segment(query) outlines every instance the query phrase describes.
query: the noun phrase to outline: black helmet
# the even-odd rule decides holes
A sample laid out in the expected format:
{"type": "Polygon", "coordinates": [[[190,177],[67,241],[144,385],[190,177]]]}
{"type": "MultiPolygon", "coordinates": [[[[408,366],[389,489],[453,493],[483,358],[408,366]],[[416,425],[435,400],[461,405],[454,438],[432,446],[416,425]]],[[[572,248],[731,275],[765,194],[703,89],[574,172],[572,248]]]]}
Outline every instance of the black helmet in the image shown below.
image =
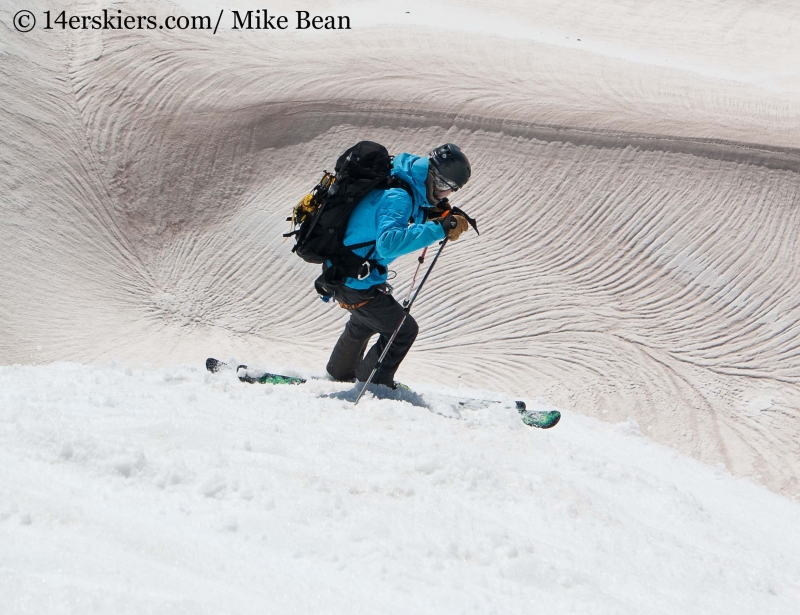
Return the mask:
{"type": "Polygon", "coordinates": [[[454,192],[465,185],[471,176],[471,167],[469,161],[460,148],[454,144],[447,143],[432,150],[429,155],[429,165],[436,175],[445,180],[445,182],[454,192]]]}

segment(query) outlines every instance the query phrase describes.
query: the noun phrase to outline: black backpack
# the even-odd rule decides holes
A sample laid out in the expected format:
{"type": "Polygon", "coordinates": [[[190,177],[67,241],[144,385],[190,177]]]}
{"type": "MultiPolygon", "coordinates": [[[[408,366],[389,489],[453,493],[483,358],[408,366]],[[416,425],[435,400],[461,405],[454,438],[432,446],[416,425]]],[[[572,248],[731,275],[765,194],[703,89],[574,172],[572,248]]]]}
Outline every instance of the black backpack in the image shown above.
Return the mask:
{"type": "Polygon", "coordinates": [[[411,189],[405,182],[391,175],[392,158],[384,146],[370,141],[361,141],[344,152],[337,160],[334,175],[325,171],[322,179],[312,191],[301,200],[288,220],[292,222],[295,229],[283,236],[296,236],[296,244],[291,250],[308,263],[321,264],[330,260],[335,271],[328,273],[328,278],[342,280],[346,277],[364,279],[374,268],[383,274],[387,270],[373,260],[375,241],[345,246],[343,240],[351,214],[357,204],[373,189],[399,187],[405,189],[413,199],[411,189]],[[370,246],[374,248],[365,257],[355,254],[353,250],[370,246]]]}

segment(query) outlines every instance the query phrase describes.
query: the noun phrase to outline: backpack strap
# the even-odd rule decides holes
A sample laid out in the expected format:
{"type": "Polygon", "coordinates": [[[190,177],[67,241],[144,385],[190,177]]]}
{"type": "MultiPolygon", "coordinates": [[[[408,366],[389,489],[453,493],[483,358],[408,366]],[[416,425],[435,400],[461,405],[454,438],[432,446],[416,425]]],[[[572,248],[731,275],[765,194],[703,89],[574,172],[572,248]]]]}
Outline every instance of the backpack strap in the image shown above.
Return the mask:
{"type": "MultiPolygon", "coordinates": [[[[369,276],[373,270],[377,270],[383,276],[389,270],[374,259],[376,240],[346,246],[330,261],[341,268],[345,277],[362,280],[369,276]],[[360,256],[353,251],[365,247],[372,247],[366,256],[360,256]]],[[[375,187],[379,189],[401,188],[407,192],[413,203],[414,197],[412,188],[403,180],[395,176],[390,176],[383,184],[375,187]]]]}
{"type": "Polygon", "coordinates": [[[376,270],[383,276],[388,270],[371,257],[374,257],[376,241],[370,241],[346,246],[346,248],[331,261],[343,268],[345,276],[350,278],[363,279],[369,276],[372,271],[376,270]],[[367,247],[372,247],[366,256],[361,256],[355,253],[354,250],[367,247]]]}
{"type": "Polygon", "coordinates": [[[400,178],[394,175],[389,177],[386,183],[386,189],[396,188],[400,188],[406,191],[410,198],[413,206],[414,202],[414,196],[413,191],[411,187],[407,182],[400,178]]]}

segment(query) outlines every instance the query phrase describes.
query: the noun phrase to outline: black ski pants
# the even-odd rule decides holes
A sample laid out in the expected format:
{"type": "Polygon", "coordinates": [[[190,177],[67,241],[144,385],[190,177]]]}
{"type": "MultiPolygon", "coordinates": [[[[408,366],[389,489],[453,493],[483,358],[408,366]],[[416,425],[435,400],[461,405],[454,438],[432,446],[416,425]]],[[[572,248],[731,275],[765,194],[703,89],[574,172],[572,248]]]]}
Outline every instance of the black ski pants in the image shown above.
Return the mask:
{"type": "MultiPolygon", "coordinates": [[[[327,366],[328,373],[336,380],[346,381],[356,379],[364,383],[373,370],[393,333],[405,314],[402,306],[390,295],[379,292],[363,306],[349,310],[350,318],[333,350],[327,366]],[[366,348],[371,337],[377,333],[380,337],[365,355],[366,348]]],[[[384,360],[372,382],[393,387],[395,373],[418,335],[418,325],[412,316],[408,315],[384,360]]],[[[357,291],[347,288],[339,299],[354,306],[377,291],[357,291]]]]}

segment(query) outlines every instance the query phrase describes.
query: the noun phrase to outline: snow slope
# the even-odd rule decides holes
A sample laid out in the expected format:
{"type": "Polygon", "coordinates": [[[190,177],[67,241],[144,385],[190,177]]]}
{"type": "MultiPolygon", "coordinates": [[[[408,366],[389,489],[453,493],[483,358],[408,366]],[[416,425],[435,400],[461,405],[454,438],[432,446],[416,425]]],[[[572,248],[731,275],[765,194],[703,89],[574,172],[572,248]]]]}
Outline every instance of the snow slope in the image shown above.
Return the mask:
{"type": "Polygon", "coordinates": [[[685,457],[642,436],[634,422],[605,424],[568,411],[559,426],[547,432],[526,427],[510,411],[481,411],[454,421],[405,402],[365,398],[359,406],[325,396],[347,386],[319,380],[300,387],[244,385],[230,372],[211,376],[200,367],[95,367],[63,364],[0,367],[0,608],[3,614],[110,613],[506,613],[791,614],[800,601],[800,505],[761,487],[685,457]]]}

